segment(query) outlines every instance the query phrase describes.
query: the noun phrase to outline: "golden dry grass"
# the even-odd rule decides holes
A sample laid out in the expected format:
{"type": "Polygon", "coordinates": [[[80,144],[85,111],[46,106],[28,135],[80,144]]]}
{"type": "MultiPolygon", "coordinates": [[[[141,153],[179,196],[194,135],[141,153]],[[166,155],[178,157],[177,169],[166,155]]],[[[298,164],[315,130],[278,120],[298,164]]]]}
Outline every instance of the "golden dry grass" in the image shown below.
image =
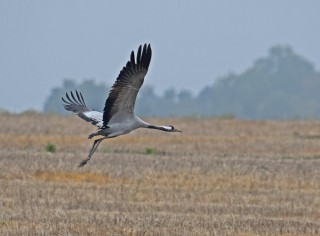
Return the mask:
{"type": "Polygon", "coordinates": [[[76,168],[80,161],[85,158],[92,144],[86,137],[95,128],[75,117],[64,117],[31,113],[18,115],[0,114],[0,195],[0,235],[7,235],[265,235],[318,235],[320,231],[320,121],[253,121],[185,118],[181,119],[155,119],[149,120],[159,124],[173,124],[178,128],[183,130],[183,134],[170,134],[149,130],[139,130],[125,136],[105,141],[85,167],[76,168]],[[57,153],[47,153],[44,148],[49,142],[57,146],[57,153]],[[146,155],[146,147],[156,151],[150,155],[146,155]]]}

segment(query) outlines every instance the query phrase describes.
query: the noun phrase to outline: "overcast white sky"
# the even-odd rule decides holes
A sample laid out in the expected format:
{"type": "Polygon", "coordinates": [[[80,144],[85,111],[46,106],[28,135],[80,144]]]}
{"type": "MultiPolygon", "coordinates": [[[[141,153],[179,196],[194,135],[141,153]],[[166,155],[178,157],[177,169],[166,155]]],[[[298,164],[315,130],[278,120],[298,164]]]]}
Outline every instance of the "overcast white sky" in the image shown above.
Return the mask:
{"type": "Polygon", "coordinates": [[[58,1],[32,0],[25,1],[11,0],[0,0],[0,108],[16,112],[31,108],[41,110],[44,102],[53,87],[60,86],[65,78],[72,78],[79,81],[90,78],[100,82],[113,83],[121,69],[129,58],[130,52],[144,42],[151,43],[153,50],[153,57],[145,83],[153,85],[159,94],[171,86],[178,90],[189,89],[195,94],[205,86],[213,83],[214,79],[231,71],[238,73],[249,67],[256,58],[266,55],[269,48],[277,44],[287,44],[292,46],[294,50],[314,63],[320,69],[320,1],[267,0],[263,1],[249,0],[233,1],[229,0],[219,1],[175,1],[171,0],[153,1],[112,1],[62,0],[58,1]]]}

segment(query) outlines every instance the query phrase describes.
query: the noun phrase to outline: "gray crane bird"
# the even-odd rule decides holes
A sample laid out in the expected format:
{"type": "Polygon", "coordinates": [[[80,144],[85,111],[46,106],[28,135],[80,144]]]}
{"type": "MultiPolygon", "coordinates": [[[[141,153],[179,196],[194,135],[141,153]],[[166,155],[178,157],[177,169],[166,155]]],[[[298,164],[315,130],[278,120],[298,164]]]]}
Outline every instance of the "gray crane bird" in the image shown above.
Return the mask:
{"type": "Polygon", "coordinates": [[[136,129],[141,128],[155,129],[168,132],[182,132],[176,129],[171,125],[167,125],[159,126],[150,124],[144,121],[134,114],[134,108],[137,95],[144,81],[144,78],[147,73],[150,64],[152,53],[150,45],[144,44],[143,49],[141,44],[138,49],[136,59],[134,51],[132,51],[130,59],[120,72],[110,91],[104,107],[103,113],[98,111],[93,110],[87,107],[81,92],[75,91],[74,94],[71,90],[70,95],[66,92],[66,98],[62,98],[66,110],[74,112],[81,118],[88,122],[89,122],[98,127],[98,131],[89,135],[88,138],[90,139],[96,136],[103,136],[95,140],[87,158],[80,163],[79,167],[84,166],[89,161],[99,145],[104,139],[112,138],[126,134],[136,129]]]}

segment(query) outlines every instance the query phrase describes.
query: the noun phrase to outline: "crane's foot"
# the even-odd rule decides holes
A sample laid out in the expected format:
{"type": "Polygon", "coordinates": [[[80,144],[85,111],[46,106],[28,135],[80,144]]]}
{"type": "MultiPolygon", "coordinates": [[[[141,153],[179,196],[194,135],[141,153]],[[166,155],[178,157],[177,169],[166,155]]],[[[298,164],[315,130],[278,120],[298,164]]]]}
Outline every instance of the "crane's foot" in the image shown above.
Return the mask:
{"type": "Polygon", "coordinates": [[[92,139],[95,135],[95,133],[91,134],[88,136],[88,139],[92,139]]]}
{"type": "Polygon", "coordinates": [[[78,167],[80,167],[78,168],[82,167],[87,164],[88,160],[88,159],[82,161],[81,162],[78,167]]]}

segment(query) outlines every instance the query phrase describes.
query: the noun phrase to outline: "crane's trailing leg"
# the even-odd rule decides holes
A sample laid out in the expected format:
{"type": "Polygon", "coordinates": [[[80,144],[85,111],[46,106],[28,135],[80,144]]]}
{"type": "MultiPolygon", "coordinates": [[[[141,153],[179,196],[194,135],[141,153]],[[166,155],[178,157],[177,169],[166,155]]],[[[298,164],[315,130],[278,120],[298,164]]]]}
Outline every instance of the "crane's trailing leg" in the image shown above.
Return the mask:
{"type": "Polygon", "coordinates": [[[87,164],[87,163],[91,158],[93,154],[94,153],[101,142],[101,141],[105,139],[107,137],[105,137],[95,140],[91,149],[87,158],[88,159],[86,159],[82,161],[81,162],[79,165],[79,167],[82,167],[87,164]]]}

